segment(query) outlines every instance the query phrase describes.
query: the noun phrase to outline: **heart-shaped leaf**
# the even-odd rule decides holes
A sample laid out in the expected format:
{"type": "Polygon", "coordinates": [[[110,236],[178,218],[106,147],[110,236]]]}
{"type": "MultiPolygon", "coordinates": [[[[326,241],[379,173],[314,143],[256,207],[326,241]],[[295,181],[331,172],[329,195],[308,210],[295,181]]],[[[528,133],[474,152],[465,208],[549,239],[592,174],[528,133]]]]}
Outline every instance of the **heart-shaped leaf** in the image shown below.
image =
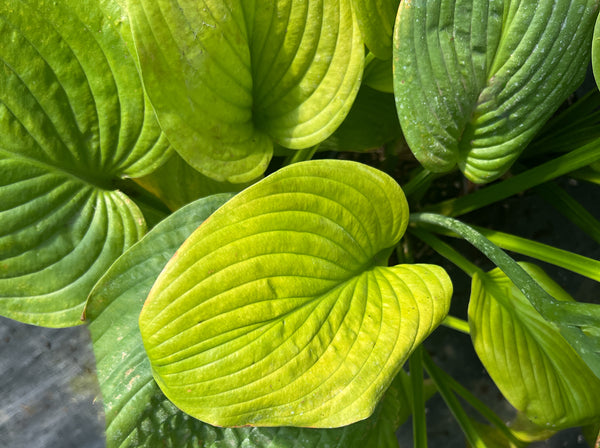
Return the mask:
{"type": "Polygon", "coordinates": [[[406,374],[402,370],[388,390],[380,407],[370,419],[335,430],[284,428],[246,428],[226,429],[212,427],[189,416],[178,409],[163,395],[153,379],[151,367],[144,350],[137,322],[144,301],[155,279],[183,241],[218,207],[231,197],[227,194],[220,194],[199,200],[179,210],[160,223],[141,240],[118,259],[95,287],[86,305],[86,317],[91,332],[106,415],[106,436],[108,448],[125,447],[172,447],[177,448],[202,446],[206,448],[224,446],[241,447],[320,448],[324,446],[345,448],[365,446],[366,438],[387,442],[378,446],[394,446],[395,430],[410,414],[410,406],[407,402],[409,382],[406,374]]]}
{"type": "Polygon", "coordinates": [[[85,299],[96,281],[119,255],[145,232],[144,219],[136,206],[112,185],[120,176],[143,176],[160,164],[168,154],[168,145],[145,98],[132,53],[132,40],[127,21],[118,5],[111,0],[84,3],[74,0],[5,0],[0,3],[0,223],[0,313],[11,318],[34,324],[58,327],[78,324],[85,299]]]}
{"type": "Polygon", "coordinates": [[[438,325],[447,313],[452,289],[450,280],[442,267],[426,265],[401,265],[387,268],[387,258],[407,228],[408,208],[404,194],[394,180],[382,172],[351,161],[321,160],[294,164],[280,170],[237,195],[194,232],[166,266],[151,291],[140,316],[140,330],[157,382],[167,397],[184,411],[208,423],[226,426],[252,425],[261,426],[279,425],[329,427],[345,425],[368,417],[410,352],[438,325]]]}
{"type": "Polygon", "coordinates": [[[401,2],[395,29],[394,82],[398,113],[407,142],[418,160],[430,171],[445,172],[458,166],[469,179],[478,183],[489,182],[506,172],[525,147],[566,98],[576,89],[583,79],[589,62],[589,44],[599,5],[593,0],[566,0],[547,2],[532,0],[513,1],[503,0],[433,0],[401,2]]]}
{"type": "Polygon", "coordinates": [[[352,3],[356,13],[358,22],[366,45],[369,49],[377,58],[385,60],[392,58],[392,41],[393,29],[400,0],[353,0],[352,3]]]}
{"type": "MultiPolygon", "coordinates": [[[[473,276],[472,291],[469,308],[469,322],[475,349],[490,375],[509,402],[528,417],[535,424],[553,429],[558,429],[595,422],[600,418],[600,381],[561,334],[560,329],[540,315],[520,291],[499,268],[487,273],[473,276]]],[[[531,264],[521,263],[522,267],[553,297],[562,302],[573,302],[572,298],[546,275],[541,269],[531,264]]]]}
{"type": "Polygon", "coordinates": [[[299,149],[313,146],[328,137],[343,120],[351,106],[359,86],[362,73],[364,48],[349,0],[323,0],[307,2],[284,0],[261,2],[234,0],[132,0],[128,2],[145,85],[163,128],[176,149],[188,163],[204,174],[219,181],[244,182],[253,180],[263,173],[272,155],[273,140],[284,147],[299,149]]]}

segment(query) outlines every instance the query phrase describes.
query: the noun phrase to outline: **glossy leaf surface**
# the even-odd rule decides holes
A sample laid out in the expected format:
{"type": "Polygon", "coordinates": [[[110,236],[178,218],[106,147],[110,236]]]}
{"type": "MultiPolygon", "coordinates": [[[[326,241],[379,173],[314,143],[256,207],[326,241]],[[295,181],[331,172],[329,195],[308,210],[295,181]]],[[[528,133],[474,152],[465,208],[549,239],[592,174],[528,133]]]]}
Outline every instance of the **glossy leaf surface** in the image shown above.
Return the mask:
{"type": "Polygon", "coordinates": [[[386,266],[388,256],[405,231],[408,217],[407,203],[399,186],[387,174],[351,161],[321,160],[294,164],[280,170],[237,195],[192,234],[162,272],[149,295],[140,317],[140,330],[159,386],[178,407],[203,421],[222,426],[254,425],[261,426],[283,425],[325,427],[345,425],[368,417],[410,352],[438,325],[447,312],[452,288],[446,272],[437,266],[419,265],[386,266]]]}
{"type": "Polygon", "coordinates": [[[334,448],[362,447],[368,437],[387,442],[387,446],[393,446],[390,442],[395,440],[395,429],[411,414],[406,412],[410,407],[405,398],[411,394],[405,390],[408,382],[403,371],[388,390],[381,405],[371,418],[357,424],[334,430],[286,428],[216,428],[192,418],[175,407],[162,393],[154,381],[150,364],[145,354],[137,322],[144,301],[155,279],[183,241],[218,207],[231,197],[227,194],[220,194],[199,200],[180,209],[158,225],[118,260],[96,286],[87,303],[86,316],[92,336],[106,416],[107,448],[126,447],[169,447],[178,448],[202,446],[215,448],[225,446],[239,447],[320,448],[327,446],[334,448]]]}
{"type": "Polygon", "coordinates": [[[418,159],[429,171],[446,172],[458,166],[469,179],[477,183],[490,182],[506,172],[524,148],[560,105],[580,84],[588,66],[590,41],[598,7],[597,2],[590,0],[566,0],[547,2],[532,0],[513,1],[463,0],[459,1],[435,0],[431,1],[408,1],[401,4],[395,29],[394,82],[398,113],[407,142],[418,159]]]}
{"type": "Polygon", "coordinates": [[[243,182],[255,179],[263,173],[272,155],[273,141],[285,147],[299,149],[315,145],[333,133],[349,111],[359,86],[362,73],[364,46],[349,0],[313,0],[306,2],[283,0],[256,1],[222,0],[133,0],[128,2],[145,85],[163,128],[176,149],[189,164],[206,175],[220,181],[243,182]]]}
{"type": "MultiPolygon", "coordinates": [[[[600,381],[564,338],[557,326],[544,319],[533,307],[525,297],[498,268],[486,274],[477,274],[473,277],[472,292],[469,308],[469,320],[474,346],[479,356],[490,375],[509,402],[538,425],[553,429],[559,429],[593,422],[600,418],[600,402],[596,399],[600,394],[600,381]]],[[[572,298],[546,275],[541,269],[533,265],[522,263],[522,267],[550,294],[557,300],[572,302],[572,298]]]]}
{"type": "Polygon", "coordinates": [[[125,195],[114,189],[113,182],[121,176],[143,175],[158,166],[168,153],[168,147],[144,95],[132,53],[132,40],[127,21],[117,4],[109,0],[83,4],[78,1],[27,1],[7,0],[0,3],[0,223],[0,314],[24,322],[55,327],[79,324],[84,302],[95,282],[121,253],[145,233],[145,223],[140,211],[125,195]]]}

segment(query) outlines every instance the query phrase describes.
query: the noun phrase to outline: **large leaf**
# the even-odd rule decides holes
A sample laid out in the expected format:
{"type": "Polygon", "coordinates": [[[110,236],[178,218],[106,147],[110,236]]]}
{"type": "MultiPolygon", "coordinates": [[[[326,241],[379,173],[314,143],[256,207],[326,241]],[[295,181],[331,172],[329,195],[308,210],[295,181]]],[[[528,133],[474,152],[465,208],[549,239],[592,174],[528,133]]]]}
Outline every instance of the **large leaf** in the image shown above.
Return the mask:
{"type": "Polygon", "coordinates": [[[93,290],[86,307],[86,316],[91,332],[106,415],[106,435],[108,448],[121,447],[198,447],[201,440],[204,447],[222,447],[224,443],[234,447],[322,448],[327,446],[333,448],[363,447],[367,438],[385,441],[389,447],[395,439],[395,430],[410,414],[409,410],[406,374],[402,370],[388,390],[381,406],[371,418],[357,424],[334,430],[283,428],[248,428],[226,429],[212,427],[185,414],[167,400],[154,381],[149,360],[146,356],[137,322],[144,301],[155,279],[179,246],[216,208],[231,197],[226,194],[219,194],[193,203],[172,214],[117,260],[93,290]]]}
{"type": "Polygon", "coordinates": [[[237,195],[194,232],[162,272],[149,295],[140,316],[140,330],[157,382],[167,397],[184,411],[208,423],[227,426],[250,425],[263,426],[283,425],[325,427],[342,426],[368,417],[408,355],[439,323],[447,313],[452,287],[447,275],[441,267],[426,265],[385,266],[389,255],[402,236],[407,224],[407,202],[399,186],[387,174],[351,161],[321,160],[294,164],[280,170],[237,195]]]}
{"type": "MultiPolygon", "coordinates": [[[[469,320],[474,347],[490,375],[509,402],[537,425],[557,429],[596,422],[600,417],[600,381],[561,334],[559,327],[549,322],[542,317],[513,283],[498,268],[488,273],[473,276],[472,292],[469,308],[469,320]]],[[[542,270],[533,265],[522,263],[522,267],[550,294],[557,300],[572,302],[572,298],[546,275],[542,270]]]]}
{"type": "Polygon", "coordinates": [[[96,281],[117,257],[145,232],[144,220],[137,207],[112,185],[120,176],[140,176],[154,169],[168,153],[168,145],[144,96],[131,49],[132,40],[127,21],[118,5],[111,0],[97,2],[68,0],[5,0],[0,3],[0,223],[0,313],[25,322],[49,326],[78,325],[85,299],[96,281]]]}
{"type": "Polygon", "coordinates": [[[495,0],[435,0],[401,2],[395,30],[394,81],[398,113],[407,142],[417,158],[429,171],[444,172],[458,166],[470,180],[479,183],[491,181],[506,172],[524,148],[565,99],[583,80],[590,58],[590,40],[598,6],[595,0],[521,1],[495,0]]]}
{"type": "Polygon", "coordinates": [[[392,37],[394,24],[400,0],[352,0],[353,7],[355,8],[358,21],[366,45],[372,53],[380,59],[391,59],[392,55],[392,37]]]}
{"type": "Polygon", "coordinates": [[[189,164],[206,175],[220,181],[245,182],[256,178],[263,173],[271,157],[273,141],[288,148],[299,149],[312,146],[322,141],[336,129],[350,109],[360,83],[364,51],[360,32],[355,22],[349,0],[314,0],[307,2],[280,0],[243,1],[239,0],[130,0],[128,4],[145,84],[162,126],[175,148],[189,164]]]}

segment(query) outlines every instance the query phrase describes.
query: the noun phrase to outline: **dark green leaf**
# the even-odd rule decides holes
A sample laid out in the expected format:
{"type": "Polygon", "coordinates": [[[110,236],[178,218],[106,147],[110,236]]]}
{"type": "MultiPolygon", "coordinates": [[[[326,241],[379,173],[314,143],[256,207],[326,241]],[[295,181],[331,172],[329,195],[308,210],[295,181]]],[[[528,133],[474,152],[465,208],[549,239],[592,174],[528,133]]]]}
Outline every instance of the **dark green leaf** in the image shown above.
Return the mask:
{"type": "Polygon", "coordinates": [[[506,0],[433,0],[429,1],[406,1],[401,3],[395,29],[394,82],[398,113],[407,142],[423,166],[433,172],[446,172],[457,166],[471,180],[478,183],[489,182],[505,173],[536,133],[583,80],[589,61],[589,45],[599,5],[593,0],[564,0],[548,2],[533,0],[510,1],[506,0]]]}

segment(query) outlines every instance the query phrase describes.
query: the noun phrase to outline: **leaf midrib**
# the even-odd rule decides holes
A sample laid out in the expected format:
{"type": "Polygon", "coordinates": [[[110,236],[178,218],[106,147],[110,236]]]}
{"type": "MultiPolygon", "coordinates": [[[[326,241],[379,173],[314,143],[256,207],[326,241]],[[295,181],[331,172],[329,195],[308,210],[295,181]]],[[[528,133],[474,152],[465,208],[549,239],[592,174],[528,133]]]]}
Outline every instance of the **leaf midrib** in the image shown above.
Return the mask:
{"type": "Polygon", "coordinates": [[[84,184],[91,186],[97,189],[111,192],[116,190],[114,183],[117,180],[112,178],[108,179],[99,176],[95,176],[90,173],[83,175],[79,171],[62,166],[45,162],[23,154],[21,154],[6,150],[0,147],[0,155],[3,155],[10,159],[17,159],[41,168],[51,173],[55,173],[57,172],[84,184]]]}

